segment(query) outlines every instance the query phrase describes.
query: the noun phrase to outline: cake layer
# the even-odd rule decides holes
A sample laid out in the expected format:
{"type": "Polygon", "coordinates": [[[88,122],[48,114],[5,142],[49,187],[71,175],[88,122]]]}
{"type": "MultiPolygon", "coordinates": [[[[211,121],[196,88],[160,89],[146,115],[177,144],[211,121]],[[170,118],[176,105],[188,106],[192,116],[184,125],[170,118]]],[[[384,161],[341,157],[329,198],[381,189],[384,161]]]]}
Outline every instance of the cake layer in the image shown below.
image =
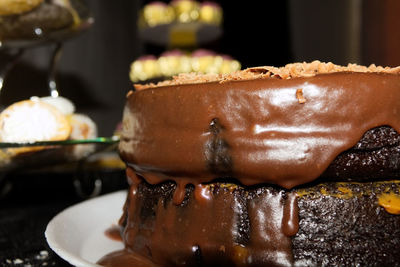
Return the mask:
{"type": "Polygon", "coordinates": [[[222,176],[233,176],[246,185],[265,183],[275,184],[288,188],[310,182],[323,175],[330,178],[343,177],[347,179],[370,178],[382,179],[396,176],[399,172],[400,92],[400,78],[399,74],[379,73],[338,72],[286,79],[270,77],[247,80],[226,80],[192,84],[172,84],[129,93],[125,109],[120,149],[122,159],[149,181],[160,182],[171,179],[176,181],[181,188],[190,183],[195,184],[207,182],[222,176]],[[338,157],[337,165],[327,168],[338,157]]]}
{"type": "Polygon", "coordinates": [[[173,200],[176,186],[172,181],[153,186],[144,182],[130,188],[124,215],[121,219],[126,250],[112,254],[102,260],[114,267],[113,260],[140,258],[159,266],[337,266],[400,266],[400,255],[397,250],[400,243],[400,216],[396,215],[400,212],[400,181],[370,183],[328,183],[307,187],[287,190],[265,185],[246,187],[224,182],[218,182],[199,187],[187,186],[183,203],[176,205],[173,200]]]}

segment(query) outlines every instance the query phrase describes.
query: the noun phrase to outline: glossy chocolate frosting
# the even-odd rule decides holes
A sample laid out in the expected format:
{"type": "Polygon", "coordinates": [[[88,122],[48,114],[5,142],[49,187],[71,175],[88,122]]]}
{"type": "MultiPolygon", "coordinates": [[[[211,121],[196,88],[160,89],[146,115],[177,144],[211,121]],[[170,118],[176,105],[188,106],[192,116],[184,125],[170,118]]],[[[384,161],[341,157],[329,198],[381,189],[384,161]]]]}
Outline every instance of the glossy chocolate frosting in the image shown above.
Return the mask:
{"type": "MultiPolygon", "coordinates": [[[[182,84],[163,86],[129,93],[123,119],[123,130],[119,149],[123,160],[150,183],[157,183],[171,179],[177,182],[179,188],[183,188],[189,183],[196,185],[211,181],[217,177],[234,177],[246,186],[262,183],[276,184],[285,188],[290,188],[310,182],[320,176],[340,153],[354,146],[368,130],[381,126],[389,126],[400,133],[400,78],[399,74],[380,73],[336,72],[338,73],[318,74],[312,77],[298,77],[290,79],[268,78],[249,80],[233,80],[195,84],[182,84]]],[[[176,196],[178,204],[180,197],[176,196]]]]}

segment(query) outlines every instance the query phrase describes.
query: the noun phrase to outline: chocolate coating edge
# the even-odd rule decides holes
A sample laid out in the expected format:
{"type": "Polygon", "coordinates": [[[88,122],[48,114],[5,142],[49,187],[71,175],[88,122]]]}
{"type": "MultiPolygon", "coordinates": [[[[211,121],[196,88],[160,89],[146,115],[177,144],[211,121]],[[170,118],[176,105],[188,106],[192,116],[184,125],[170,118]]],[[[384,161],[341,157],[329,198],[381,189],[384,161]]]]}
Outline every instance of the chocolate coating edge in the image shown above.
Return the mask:
{"type": "Polygon", "coordinates": [[[276,184],[286,188],[290,188],[313,181],[323,173],[339,154],[355,146],[367,131],[380,126],[388,126],[400,133],[400,76],[395,74],[373,73],[332,73],[306,78],[297,78],[286,80],[271,78],[243,81],[229,81],[221,83],[188,84],[147,89],[129,94],[124,112],[123,129],[120,147],[121,157],[140,174],[146,177],[149,173],[160,182],[171,179],[178,181],[186,179],[192,183],[200,183],[209,182],[222,174],[216,170],[226,170],[243,184],[250,185],[261,183],[276,184]],[[217,119],[222,130],[217,135],[224,147],[224,154],[229,160],[220,160],[221,164],[228,162],[230,166],[210,166],[207,155],[211,153],[207,145],[215,136],[210,128],[210,124],[217,119]],[[300,104],[295,94],[301,88],[306,102],[300,104]]]}

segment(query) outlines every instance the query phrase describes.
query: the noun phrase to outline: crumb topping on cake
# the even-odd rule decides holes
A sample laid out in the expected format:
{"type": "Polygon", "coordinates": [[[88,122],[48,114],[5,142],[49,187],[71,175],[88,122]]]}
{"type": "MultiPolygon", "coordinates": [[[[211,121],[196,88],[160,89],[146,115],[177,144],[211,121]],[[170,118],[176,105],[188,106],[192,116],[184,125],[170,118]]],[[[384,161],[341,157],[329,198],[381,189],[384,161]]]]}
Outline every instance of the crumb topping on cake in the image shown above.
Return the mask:
{"type": "Polygon", "coordinates": [[[170,80],[163,81],[158,83],[151,83],[143,85],[139,84],[134,85],[137,90],[141,90],[151,88],[162,86],[203,83],[210,82],[224,82],[238,80],[247,80],[263,78],[269,78],[288,79],[300,77],[311,77],[320,74],[324,74],[338,72],[351,72],[374,73],[381,73],[400,74],[400,66],[394,68],[378,66],[374,64],[369,66],[365,66],[354,64],[349,64],[346,66],[337,65],[330,62],[326,63],[317,60],[309,63],[292,63],[282,67],[264,66],[248,68],[244,70],[238,71],[228,74],[209,74],[187,73],[183,73],[175,76],[170,80]]]}

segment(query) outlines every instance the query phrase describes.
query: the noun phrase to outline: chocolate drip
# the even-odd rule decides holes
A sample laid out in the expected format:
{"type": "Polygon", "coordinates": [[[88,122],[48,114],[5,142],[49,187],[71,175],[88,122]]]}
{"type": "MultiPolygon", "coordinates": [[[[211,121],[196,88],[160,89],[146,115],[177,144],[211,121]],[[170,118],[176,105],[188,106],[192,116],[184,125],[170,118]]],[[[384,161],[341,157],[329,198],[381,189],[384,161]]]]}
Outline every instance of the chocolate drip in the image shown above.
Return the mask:
{"type": "Polygon", "coordinates": [[[139,212],[138,205],[139,207],[138,199],[137,194],[138,196],[138,184],[134,183],[130,186],[128,193],[127,200],[126,202],[128,203],[126,211],[125,227],[122,236],[125,245],[128,246],[133,246],[136,235],[138,231],[138,225],[135,224],[135,219],[134,221],[135,216],[138,216],[138,210],[139,212]]]}
{"type": "Polygon", "coordinates": [[[282,225],[282,230],[285,235],[289,237],[296,235],[299,229],[299,213],[296,193],[288,193],[286,196],[283,212],[282,225]]]}
{"type": "MultiPolygon", "coordinates": [[[[132,190],[137,191],[137,187],[142,181],[143,180],[139,177],[137,175],[133,169],[129,167],[127,167],[126,170],[126,175],[128,183],[131,186],[133,186],[133,190],[131,187],[130,190],[132,190]]],[[[128,211],[130,203],[130,200],[132,197],[131,191],[127,196],[127,199],[124,204],[123,209],[123,213],[118,222],[118,225],[124,225],[127,223],[128,217],[128,211]]]]}
{"type": "Polygon", "coordinates": [[[116,241],[122,241],[122,238],[121,233],[123,229],[122,228],[120,225],[114,225],[105,230],[105,235],[109,238],[116,241]]]}
{"type": "Polygon", "coordinates": [[[205,186],[201,184],[198,184],[195,188],[194,194],[195,200],[199,202],[210,201],[212,197],[210,190],[208,186],[205,186]]]}
{"type": "Polygon", "coordinates": [[[205,149],[205,158],[207,166],[211,173],[219,175],[229,175],[232,171],[232,159],[229,153],[230,146],[222,136],[224,128],[216,117],[210,121],[209,129],[211,136],[210,140],[206,142],[205,149]]]}
{"type": "MultiPolygon", "coordinates": [[[[135,216],[130,217],[130,223],[126,225],[126,233],[130,232],[129,228],[135,228],[134,234],[129,235],[130,241],[125,243],[129,250],[152,259],[155,263],[163,266],[170,265],[206,266],[215,264],[240,266],[245,265],[255,266],[267,263],[271,266],[289,266],[294,262],[291,250],[291,238],[295,233],[298,222],[296,194],[291,192],[286,196],[285,191],[267,190],[259,192],[242,192],[240,197],[234,185],[226,187],[218,186],[212,189],[210,185],[198,185],[190,192],[186,187],[186,194],[189,199],[184,206],[175,204],[173,199],[169,200],[163,197],[156,197],[155,217],[148,213],[147,217],[135,216]],[[240,213],[246,211],[247,221],[242,218],[240,213]],[[247,233],[248,238],[240,238],[243,230],[247,233]],[[251,194],[246,202],[240,202],[247,194],[251,194]],[[139,227],[143,222],[147,222],[145,228],[139,227]],[[248,223],[252,228],[245,227],[248,223]]],[[[140,206],[143,195],[139,194],[135,202],[130,201],[130,205],[136,205],[138,210],[129,209],[139,215],[141,210],[149,207],[140,206]]],[[[143,184],[144,188],[154,186],[143,184]]]]}
{"type": "Polygon", "coordinates": [[[199,201],[206,201],[211,198],[209,188],[206,186],[199,183],[198,179],[194,178],[188,178],[180,177],[180,179],[176,179],[172,176],[167,176],[154,173],[143,173],[139,176],[131,174],[132,169],[129,167],[129,175],[133,177],[129,180],[134,180],[140,183],[143,180],[140,177],[144,177],[145,181],[150,184],[155,185],[160,183],[166,180],[176,180],[176,185],[173,196],[173,203],[176,205],[181,205],[185,198],[186,194],[186,187],[190,184],[195,186],[195,198],[199,201]]]}
{"type": "Polygon", "coordinates": [[[160,267],[160,265],[158,265],[153,262],[147,258],[140,255],[140,254],[136,253],[126,250],[120,250],[122,251],[117,251],[109,254],[101,258],[97,263],[98,264],[102,266],[113,267],[139,266],[142,267],[160,267]]]}
{"type": "Polygon", "coordinates": [[[140,184],[142,181],[142,180],[136,173],[133,168],[129,167],[127,167],[126,170],[126,174],[127,180],[129,185],[135,184],[136,185],[140,184]]]}
{"type": "Polygon", "coordinates": [[[171,201],[165,204],[161,198],[157,205],[156,212],[156,216],[151,224],[155,226],[149,231],[142,231],[139,239],[144,238],[150,240],[148,246],[151,250],[151,257],[154,262],[164,266],[169,265],[178,266],[182,265],[193,266],[199,265],[204,266],[221,263],[226,264],[230,262],[229,258],[233,251],[232,245],[237,231],[237,219],[230,205],[226,205],[234,200],[234,195],[227,197],[219,197],[214,195],[207,201],[201,200],[197,202],[194,191],[189,195],[189,199],[187,206],[177,206],[171,201]]]}
{"type": "Polygon", "coordinates": [[[293,259],[291,238],[283,232],[283,224],[287,224],[285,214],[284,191],[276,192],[268,191],[249,203],[248,211],[249,213],[251,227],[251,231],[249,247],[249,256],[246,262],[250,265],[261,266],[293,266],[293,259]]]}
{"type": "Polygon", "coordinates": [[[184,183],[180,181],[179,183],[178,181],[173,197],[173,203],[176,205],[180,205],[183,201],[185,197],[185,191],[186,183],[184,183]]]}

